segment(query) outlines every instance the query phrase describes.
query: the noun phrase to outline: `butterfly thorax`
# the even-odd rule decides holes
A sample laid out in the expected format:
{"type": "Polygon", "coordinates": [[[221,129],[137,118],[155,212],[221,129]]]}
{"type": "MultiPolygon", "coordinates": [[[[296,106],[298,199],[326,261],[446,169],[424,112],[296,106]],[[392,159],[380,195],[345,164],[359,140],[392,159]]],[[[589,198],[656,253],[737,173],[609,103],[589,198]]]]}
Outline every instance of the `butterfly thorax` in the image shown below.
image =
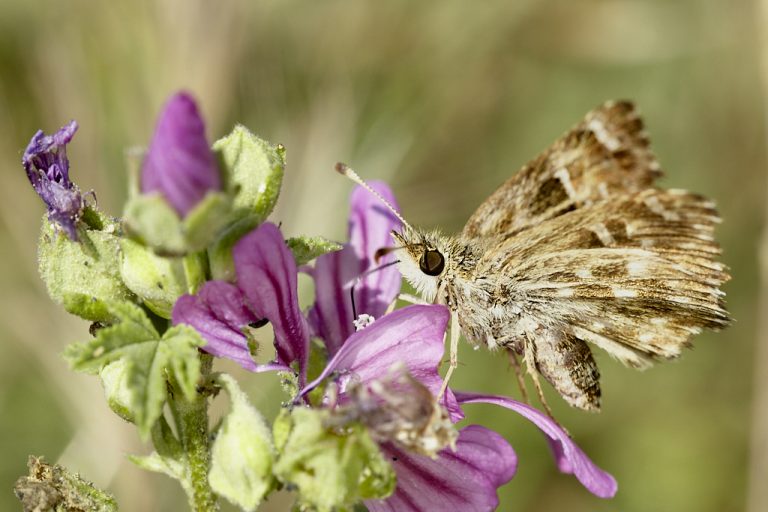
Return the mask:
{"type": "Polygon", "coordinates": [[[516,330],[516,321],[519,317],[521,300],[505,284],[503,276],[484,273],[478,263],[487,257],[486,251],[493,245],[477,239],[469,239],[462,236],[448,236],[436,231],[424,231],[406,227],[402,232],[392,233],[395,240],[403,249],[399,256],[399,268],[404,277],[426,301],[445,305],[458,312],[461,326],[466,338],[473,343],[482,343],[492,350],[504,345],[513,348],[516,330]]]}

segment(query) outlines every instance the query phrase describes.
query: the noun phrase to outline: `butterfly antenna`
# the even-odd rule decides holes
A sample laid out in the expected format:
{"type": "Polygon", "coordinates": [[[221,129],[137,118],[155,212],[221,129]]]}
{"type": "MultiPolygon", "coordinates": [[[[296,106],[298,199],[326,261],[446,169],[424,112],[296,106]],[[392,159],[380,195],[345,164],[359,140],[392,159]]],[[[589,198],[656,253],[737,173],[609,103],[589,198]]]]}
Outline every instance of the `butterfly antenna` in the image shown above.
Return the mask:
{"type": "Polygon", "coordinates": [[[404,226],[411,229],[410,225],[399,213],[388,200],[383,197],[380,193],[375,190],[362,179],[353,169],[349,168],[346,164],[340,162],[335,165],[335,170],[339,173],[343,175],[364,188],[378,198],[397,219],[399,219],[404,226]]]}

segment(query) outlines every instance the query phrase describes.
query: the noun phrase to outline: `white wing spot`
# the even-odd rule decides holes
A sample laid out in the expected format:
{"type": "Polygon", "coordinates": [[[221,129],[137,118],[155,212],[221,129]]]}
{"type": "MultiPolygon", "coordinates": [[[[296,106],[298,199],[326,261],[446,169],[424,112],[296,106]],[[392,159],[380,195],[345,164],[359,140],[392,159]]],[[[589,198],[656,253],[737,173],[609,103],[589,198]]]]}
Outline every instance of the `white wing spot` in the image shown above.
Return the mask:
{"type": "Polygon", "coordinates": [[[593,277],[591,270],[587,269],[577,269],[575,273],[576,276],[582,279],[588,279],[593,277]]]}
{"type": "Polygon", "coordinates": [[[654,340],[655,336],[651,333],[642,333],[638,338],[640,342],[645,343],[649,343],[654,340]]]}
{"type": "Polygon", "coordinates": [[[611,287],[615,298],[632,298],[637,297],[637,293],[635,290],[616,287],[611,287]]]}
{"type": "Polygon", "coordinates": [[[603,245],[607,247],[615,244],[615,240],[607,228],[604,223],[596,223],[589,228],[598,238],[603,245]]]}
{"type": "Polygon", "coordinates": [[[610,135],[601,121],[597,119],[591,119],[587,124],[588,129],[594,133],[599,142],[605,146],[609,151],[613,152],[619,149],[621,145],[618,139],[610,135]]]}
{"type": "Polygon", "coordinates": [[[574,187],[571,181],[569,172],[566,168],[562,167],[554,171],[554,176],[560,181],[562,185],[570,199],[575,200],[577,195],[574,187]]]}
{"type": "Polygon", "coordinates": [[[627,273],[632,277],[639,277],[646,276],[648,273],[647,262],[643,260],[633,260],[626,264],[627,269],[627,273]]]}
{"type": "Polygon", "coordinates": [[[556,295],[559,297],[572,297],[574,294],[574,289],[570,287],[563,287],[565,288],[560,288],[556,290],[556,295]]]}
{"type": "Polygon", "coordinates": [[[644,199],[643,202],[652,212],[662,217],[667,221],[679,221],[681,216],[677,213],[669,210],[664,207],[656,196],[649,196],[644,199]]]}
{"type": "Polygon", "coordinates": [[[606,183],[601,181],[598,185],[598,193],[600,194],[601,198],[605,199],[609,197],[609,191],[606,183]]]}

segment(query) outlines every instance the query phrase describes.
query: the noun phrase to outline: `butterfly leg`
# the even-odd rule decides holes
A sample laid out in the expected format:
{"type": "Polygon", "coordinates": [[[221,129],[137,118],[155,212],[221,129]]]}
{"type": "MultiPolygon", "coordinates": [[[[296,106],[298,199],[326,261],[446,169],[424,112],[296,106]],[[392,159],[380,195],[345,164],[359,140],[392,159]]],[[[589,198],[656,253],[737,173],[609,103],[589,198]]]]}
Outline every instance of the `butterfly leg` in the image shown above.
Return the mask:
{"type": "Polygon", "coordinates": [[[527,336],[524,349],[524,361],[526,365],[526,370],[531,377],[539,399],[545,411],[550,418],[554,419],[554,416],[547,402],[540,382],[535,359],[535,348],[527,336]]]}
{"type": "Polygon", "coordinates": [[[514,369],[517,382],[519,388],[521,392],[522,399],[526,404],[530,404],[530,401],[525,383],[523,371],[519,360],[516,354],[513,349],[507,349],[509,354],[510,364],[514,369]]]}
{"type": "Polygon", "coordinates": [[[413,295],[407,294],[399,294],[395,300],[391,303],[385,312],[385,314],[391,313],[395,308],[398,299],[407,302],[411,304],[418,304],[423,305],[430,304],[419,297],[413,295]]]}
{"type": "Polygon", "coordinates": [[[448,384],[454,370],[458,365],[458,345],[460,333],[458,318],[458,312],[452,309],[451,314],[450,339],[450,359],[449,366],[447,371],[441,388],[437,398],[439,400],[441,399],[448,386],[448,384]]]}

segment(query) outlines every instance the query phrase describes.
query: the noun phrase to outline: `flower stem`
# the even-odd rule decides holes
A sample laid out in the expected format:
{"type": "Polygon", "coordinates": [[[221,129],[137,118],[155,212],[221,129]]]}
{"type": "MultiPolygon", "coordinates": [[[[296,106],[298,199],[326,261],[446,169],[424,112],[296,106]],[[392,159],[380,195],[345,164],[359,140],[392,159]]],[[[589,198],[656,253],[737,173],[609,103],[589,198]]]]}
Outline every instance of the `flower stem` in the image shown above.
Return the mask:
{"type": "MultiPolygon", "coordinates": [[[[178,433],[186,459],[189,485],[187,489],[190,509],[195,512],[214,512],[219,510],[217,499],[208,482],[208,475],[210,468],[210,449],[208,423],[208,398],[206,393],[198,393],[195,399],[191,402],[186,400],[181,392],[177,390],[168,401],[176,424],[178,433]]],[[[206,354],[201,354],[201,380],[205,380],[211,371],[212,357],[206,354]]]]}

